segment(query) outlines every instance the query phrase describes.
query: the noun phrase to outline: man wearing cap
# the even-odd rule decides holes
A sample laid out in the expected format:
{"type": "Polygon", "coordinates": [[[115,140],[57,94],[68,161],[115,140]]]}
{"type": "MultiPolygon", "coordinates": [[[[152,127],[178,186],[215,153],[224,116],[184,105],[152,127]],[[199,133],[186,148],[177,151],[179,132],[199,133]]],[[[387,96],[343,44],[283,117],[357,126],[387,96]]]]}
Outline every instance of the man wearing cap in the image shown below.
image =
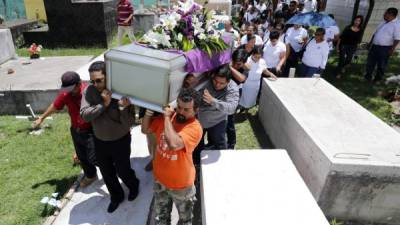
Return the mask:
{"type": "Polygon", "coordinates": [[[80,116],[80,109],[82,94],[83,90],[86,88],[87,84],[81,82],[81,80],[78,74],[74,72],[65,72],[61,78],[62,84],[60,92],[55,100],[41,116],[33,123],[33,127],[36,128],[40,126],[46,117],[57,111],[62,110],[66,105],[70,116],[71,122],[70,131],[77,156],[84,173],[84,177],[80,180],[80,187],[83,188],[89,185],[97,179],[96,166],[95,168],[96,159],[95,155],[93,133],[91,125],[83,120],[80,116]]]}

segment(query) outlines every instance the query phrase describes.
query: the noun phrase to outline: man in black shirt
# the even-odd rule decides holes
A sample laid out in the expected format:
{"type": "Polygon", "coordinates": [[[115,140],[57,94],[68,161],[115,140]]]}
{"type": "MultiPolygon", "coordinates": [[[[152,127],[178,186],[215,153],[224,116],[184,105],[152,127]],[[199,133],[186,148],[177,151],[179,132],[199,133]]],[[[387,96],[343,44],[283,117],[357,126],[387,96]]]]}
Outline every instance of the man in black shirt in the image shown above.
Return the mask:
{"type": "Polygon", "coordinates": [[[291,1],[289,5],[289,9],[283,13],[283,19],[284,17],[285,21],[287,21],[295,15],[299,13],[297,9],[297,2],[295,1],[291,1]]]}

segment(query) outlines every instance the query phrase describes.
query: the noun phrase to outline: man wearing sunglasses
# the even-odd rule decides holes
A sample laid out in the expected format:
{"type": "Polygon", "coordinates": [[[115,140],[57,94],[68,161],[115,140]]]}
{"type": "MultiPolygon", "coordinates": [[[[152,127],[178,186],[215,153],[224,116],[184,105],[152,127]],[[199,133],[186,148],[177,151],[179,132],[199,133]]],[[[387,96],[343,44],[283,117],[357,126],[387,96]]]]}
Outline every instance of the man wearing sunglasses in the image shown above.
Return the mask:
{"type": "Polygon", "coordinates": [[[71,123],[70,131],[77,156],[84,173],[84,177],[80,181],[80,187],[83,188],[94,182],[97,178],[96,167],[95,168],[96,160],[94,146],[93,133],[91,125],[83,120],[79,114],[83,89],[84,90],[86,88],[87,84],[81,82],[81,80],[78,74],[74,72],[65,72],[61,78],[62,84],[60,92],[55,100],[48,108],[33,124],[33,128],[38,128],[43,122],[45,118],[57,111],[62,110],[66,106],[70,115],[71,123]]]}
{"type": "Polygon", "coordinates": [[[130,166],[131,142],[130,130],[134,122],[134,107],[130,103],[129,98],[124,98],[119,101],[111,98],[111,93],[106,87],[106,77],[105,64],[101,61],[96,61],[89,67],[90,81],[90,85],[84,90],[82,100],[80,113],[83,119],[91,123],[93,127],[96,153],[100,170],[110,195],[111,201],[106,212],[113,213],[124,199],[124,192],[118,180],[118,176],[129,189],[128,201],[132,201],[137,197],[139,188],[139,181],[136,176],[135,172],[130,166]]]}

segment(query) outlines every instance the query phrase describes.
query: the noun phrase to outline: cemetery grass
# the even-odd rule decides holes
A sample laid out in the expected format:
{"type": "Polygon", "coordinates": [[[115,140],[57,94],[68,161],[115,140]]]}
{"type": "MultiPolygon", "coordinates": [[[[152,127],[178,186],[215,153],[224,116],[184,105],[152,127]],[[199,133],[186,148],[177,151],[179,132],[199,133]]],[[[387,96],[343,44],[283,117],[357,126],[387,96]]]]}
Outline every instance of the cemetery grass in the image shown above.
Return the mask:
{"type": "MultiPolygon", "coordinates": [[[[327,68],[323,75],[324,78],[333,85],[382,120],[390,125],[397,124],[395,125],[400,125],[399,119],[394,118],[393,113],[393,109],[389,102],[381,96],[381,93],[385,91],[386,86],[384,82],[380,82],[376,84],[372,84],[365,81],[364,78],[366,61],[367,55],[362,55],[345,69],[341,79],[336,79],[334,71],[338,61],[338,57],[335,55],[330,58],[327,68]]],[[[392,56],[389,61],[388,68],[385,75],[388,77],[394,75],[398,75],[400,70],[400,58],[398,54],[397,56],[392,56]]]]}
{"type": "Polygon", "coordinates": [[[4,225],[19,224],[42,224],[47,217],[53,214],[55,210],[52,206],[39,203],[44,196],[51,197],[51,193],[58,192],[62,197],[76,180],[80,172],[80,167],[72,165],[72,156],[74,152],[72,142],[69,131],[69,119],[68,114],[62,113],[53,115],[54,121],[47,120],[43,123],[51,125],[39,136],[29,135],[31,122],[26,120],[16,120],[14,116],[0,116],[0,197],[1,201],[0,208],[0,224],[4,225]]]}
{"type": "MultiPolygon", "coordinates": [[[[88,55],[96,57],[100,55],[107,50],[107,48],[95,47],[87,48],[89,47],[84,47],[74,48],[70,47],[62,48],[57,48],[49,49],[51,48],[46,48],[46,46],[42,46],[44,47],[40,53],[41,57],[45,57],[66,56],[86,56],[88,55]]],[[[29,57],[29,54],[26,47],[21,47],[23,48],[18,48],[16,49],[18,56],[23,57],[29,57]]],[[[122,43],[123,45],[127,44],[131,43],[130,42],[129,38],[125,35],[123,38],[122,43]]],[[[117,37],[115,36],[111,44],[111,47],[115,47],[118,45],[117,42],[117,37]]],[[[136,38],[140,38],[143,34],[139,32],[139,33],[135,34],[136,38]]]]}

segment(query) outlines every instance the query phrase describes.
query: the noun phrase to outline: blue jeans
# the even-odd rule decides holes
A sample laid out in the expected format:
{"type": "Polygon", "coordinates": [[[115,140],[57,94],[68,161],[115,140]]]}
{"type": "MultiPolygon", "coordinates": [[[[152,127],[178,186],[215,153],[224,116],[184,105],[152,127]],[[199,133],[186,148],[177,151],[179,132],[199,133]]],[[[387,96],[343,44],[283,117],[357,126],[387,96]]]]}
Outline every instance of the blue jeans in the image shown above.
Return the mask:
{"type": "Polygon", "coordinates": [[[316,67],[312,67],[307,65],[303,63],[300,66],[300,77],[311,77],[315,74],[319,74],[321,71],[321,69],[316,67]]]}
{"type": "Polygon", "coordinates": [[[372,45],[371,49],[369,50],[367,62],[366,67],[366,73],[365,77],[368,81],[372,79],[372,74],[375,69],[376,65],[377,67],[377,72],[375,78],[376,80],[380,80],[384,77],[384,73],[387,67],[389,56],[389,51],[391,48],[391,46],[384,46],[372,45]]]}

